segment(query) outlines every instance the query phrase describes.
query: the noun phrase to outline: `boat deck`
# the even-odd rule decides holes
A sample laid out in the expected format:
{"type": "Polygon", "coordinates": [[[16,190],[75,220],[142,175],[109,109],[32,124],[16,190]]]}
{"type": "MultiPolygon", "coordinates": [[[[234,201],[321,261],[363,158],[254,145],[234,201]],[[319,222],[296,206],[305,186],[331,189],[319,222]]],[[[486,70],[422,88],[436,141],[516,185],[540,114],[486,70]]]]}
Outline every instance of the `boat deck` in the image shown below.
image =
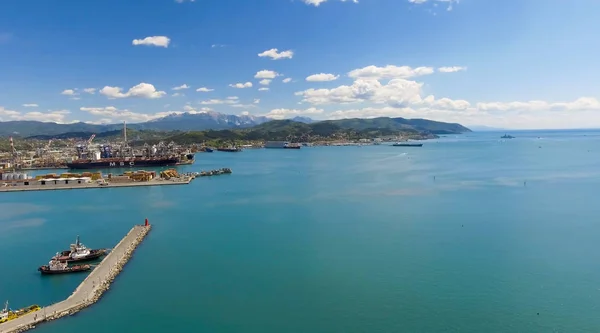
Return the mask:
{"type": "Polygon", "coordinates": [[[87,277],[68,298],[62,301],[43,308],[41,310],[28,314],[16,319],[0,324],[0,333],[16,333],[25,331],[34,328],[37,324],[47,321],[53,320],[67,315],[71,315],[96,302],[106,290],[108,290],[110,284],[128,261],[136,247],[140,244],[152,226],[135,225],[129,232],[91,273],[87,277]]]}

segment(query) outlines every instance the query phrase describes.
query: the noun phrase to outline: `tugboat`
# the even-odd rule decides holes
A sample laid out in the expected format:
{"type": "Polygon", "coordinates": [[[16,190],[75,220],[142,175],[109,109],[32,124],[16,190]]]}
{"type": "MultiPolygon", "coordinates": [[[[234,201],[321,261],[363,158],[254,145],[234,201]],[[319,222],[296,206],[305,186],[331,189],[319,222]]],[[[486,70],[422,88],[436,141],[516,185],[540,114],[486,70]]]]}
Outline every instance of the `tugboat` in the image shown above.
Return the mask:
{"type": "Polygon", "coordinates": [[[48,265],[44,265],[38,268],[41,274],[57,274],[72,273],[89,271],[92,267],[89,265],[78,265],[70,267],[68,265],[66,262],[62,262],[58,260],[53,258],[48,265]]]}
{"type": "Polygon", "coordinates": [[[12,311],[9,307],[8,301],[6,301],[5,306],[0,312],[0,324],[11,320],[16,319],[22,316],[32,312],[38,311],[42,308],[38,305],[33,305],[26,308],[21,309],[14,311],[12,311]]]}
{"type": "Polygon", "coordinates": [[[59,261],[63,261],[68,263],[75,262],[81,262],[94,260],[100,258],[106,254],[106,249],[88,249],[85,245],[80,242],[79,236],[77,236],[75,245],[71,243],[70,250],[63,251],[59,254],[58,254],[53,258],[59,261]]]}

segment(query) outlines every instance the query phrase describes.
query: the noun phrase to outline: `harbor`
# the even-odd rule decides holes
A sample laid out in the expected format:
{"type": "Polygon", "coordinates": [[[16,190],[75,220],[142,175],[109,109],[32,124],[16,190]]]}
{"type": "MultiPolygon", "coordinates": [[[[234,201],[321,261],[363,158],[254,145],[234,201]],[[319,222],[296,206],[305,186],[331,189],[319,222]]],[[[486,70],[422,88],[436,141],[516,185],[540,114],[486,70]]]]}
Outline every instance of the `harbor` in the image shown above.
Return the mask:
{"type": "Polygon", "coordinates": [[[34,328],[41,323],[61,318],[65,316],[72,315],[93,304],[99,300],[103,294],[109,289],[112,282],[121,271],[130,258],[137,247],[144,239],[147,234],[151,229],[151,226],[146,219],[145,225],[135,225],[128,233],[92,271],[87,277],[68,298],[62,301],[31,312],[1,324],[0,325],[0,333],[17,333],[26,331],[34,328]]]}

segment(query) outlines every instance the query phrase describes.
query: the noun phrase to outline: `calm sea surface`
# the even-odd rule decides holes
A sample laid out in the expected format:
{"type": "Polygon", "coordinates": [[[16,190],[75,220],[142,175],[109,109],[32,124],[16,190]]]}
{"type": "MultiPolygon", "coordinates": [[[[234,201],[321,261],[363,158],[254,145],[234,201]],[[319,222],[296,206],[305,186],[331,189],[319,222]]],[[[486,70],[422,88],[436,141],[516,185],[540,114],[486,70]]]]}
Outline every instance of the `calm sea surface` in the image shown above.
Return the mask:
{"type": "Polygon", "coordinates": [[[515,132],[517,139],[501,141],[501,133],[475,133],[429,141],[420,149],[385,146],[307,148],[299,150],[248,150],[238,154],[223,153],[199,154],[195,165],[182,168],[185,172],[229,166],[234,174],[195,180],[190,186],[181,186],[16,193],[0,193],[0,300],[9,299],[14,308],[35,304],[45,305],[66,298],[86,275],[41,277],[35,269],[75,240],[77,234],[88,247],[113,247],[132,226],[147,217],[155,227],[100,302],[75,316],[39,326],[36,332],[209,332],[213,333],[426,332],[599,332],[600,326],[600,131],[567,132],[515,132]]]}

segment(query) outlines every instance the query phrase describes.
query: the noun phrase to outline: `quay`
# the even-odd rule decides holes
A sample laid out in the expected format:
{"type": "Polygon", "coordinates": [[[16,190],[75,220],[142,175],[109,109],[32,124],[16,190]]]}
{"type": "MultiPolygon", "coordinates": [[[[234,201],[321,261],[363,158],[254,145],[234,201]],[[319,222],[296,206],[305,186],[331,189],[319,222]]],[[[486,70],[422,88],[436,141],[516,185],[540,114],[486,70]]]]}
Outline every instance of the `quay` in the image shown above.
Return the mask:
{"type": "Polygon", "coordinates": [[[135,225],[129,232],[85,279],[68,298],[62,301],[43,308],[39,311],[33,312],[13,320],[0,324],[0,333],[20,333],[35,328],[37,324],[57,319],[68,315],[72,315],[91,305],[99,300],[103,293],[109,289],[111,283],[126,264],[136,248],[143,240],[152,227],[146,221],[146,225],[135,225]]]}
{"type": "Polygon", "coordinates": [[[100,183],[86,183],[69,185],[67,184],[51,185],[53,186],[43,185],[14,186],[0,187],[0,192],[9,192],[32,191],[57,190],[71,190],[86,189],[109,188],[131,187],[148,186],[177,185],[183,185],[188,184],[195,178],[191,177],[186,177],[179,179],[171,179],[167,180],[163,179],[154,179],[149,181],[137,182],[113,183],[114,182],[100,183]]]}

